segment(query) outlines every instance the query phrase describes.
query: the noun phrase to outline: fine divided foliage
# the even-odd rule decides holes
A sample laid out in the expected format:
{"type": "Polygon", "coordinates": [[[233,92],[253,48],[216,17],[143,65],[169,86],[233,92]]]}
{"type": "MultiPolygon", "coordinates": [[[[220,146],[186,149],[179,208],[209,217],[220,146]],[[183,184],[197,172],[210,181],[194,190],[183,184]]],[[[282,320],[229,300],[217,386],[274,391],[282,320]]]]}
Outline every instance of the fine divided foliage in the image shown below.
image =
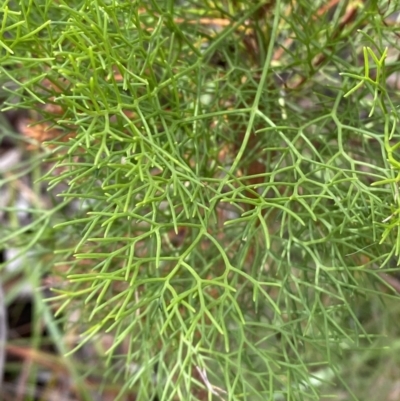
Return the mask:
{"type": "Polygon", "coordinates": [[[117,388],[116,399],[124,400],[133,393],[137,400],[321,400],[325,396],[346,394],[345,399],[358,399],[362,392],[348,380],[348,361],[382,344],[383,326],[371,324],[370,307],[376,315],[385,314],[386,304],[399,302],[388,275],[395,274],[400,254],[400,203],[398,187],[400,173],[397,76],[399,44],[396,1],[231,1],[81,0],[5,1],[1,6],[0,76],[3,110],[24,109],[28,116],[23,137],[5,129],[0,134],[19,142],[26,160],[1,175],[0,186],[11,189],[25,175],[33,181],[29,223],[22,224],[12,200],[0,205],[7,217],[0,247],[19,250],[13,260],[30,255],[26,273],[39,286],[45,276],[53,290],[50,300],[36,290],[38,309],[61,353],[81,362],[69,367],[79,399],[91,399],[88,378],[97,378],[99,392],[117,388]]]}

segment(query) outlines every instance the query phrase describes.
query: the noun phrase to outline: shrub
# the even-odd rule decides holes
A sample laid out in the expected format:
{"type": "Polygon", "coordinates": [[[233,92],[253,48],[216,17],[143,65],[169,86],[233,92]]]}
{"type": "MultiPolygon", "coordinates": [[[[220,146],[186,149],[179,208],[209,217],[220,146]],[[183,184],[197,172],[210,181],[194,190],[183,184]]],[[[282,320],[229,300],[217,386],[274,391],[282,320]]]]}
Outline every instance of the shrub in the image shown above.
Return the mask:
{"type": "Polygon", "coordinates": [[[22,125],[23,138],[4,130],[2,136],[14,136],[24,150],[27,160],[2,177],[2,185],[9,190],[24,175],[34,180],[29,224],[22,224],[11,201],[1,208],[9,214],[1,247],[19,249],[16,259],[29,254],[28,274],[37,286],[46,275],[54,291],[51,301],[35,291],[37,307],[61,353],[68,353],[85,364],[69,368],[77,382],[79,397],[85,398],[87,377],[104,377],[101,393],[117,386],[118,400],[133,394],[140,400],[308,400],[342,392],[355,399],[362,393],[349,375],[348,359],[356,366],[364,348],[372,352],[381,346],[388,299],[396,299],[393,281],[383,273],[395,273],[399,255],[398,138],[398,112],[391,100],[398,91],[394,82],[398,66],[396,25],[391,18],[397,2],[254,1],[78,1],[36,2],[21,0],[19,9],[13,0],[2,5],[1,74],[3,85],[3,110],[26,109],[30,125],[22,125]],[[383,319],[369,316],[370,307],[383,319]],[[40,194],[44,184],[49,195],[40,194]]]}

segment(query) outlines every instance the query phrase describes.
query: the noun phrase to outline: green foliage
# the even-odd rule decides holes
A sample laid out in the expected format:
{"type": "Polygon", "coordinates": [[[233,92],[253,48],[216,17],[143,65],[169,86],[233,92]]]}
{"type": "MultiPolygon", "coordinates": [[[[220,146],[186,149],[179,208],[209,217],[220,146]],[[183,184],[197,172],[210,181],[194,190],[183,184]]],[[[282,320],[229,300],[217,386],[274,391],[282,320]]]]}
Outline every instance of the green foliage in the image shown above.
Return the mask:
{"type": "MultiPolygon", "coordinates": [[[[396,8],[396,2],[342,2],[322,13],[327,2],[278,0],[271,2],[211,1],[20,1],[6,1],[1,7],[0,78],[8,97],[3,109],[25,108],[58,133],[43,146],[31,167],[58,197],[48,209],[39,204],[32,206],[32,222],[26,226],[11,223],[0,243],[2,247],[14,246],[35,258],[41,272],[62,278],[52,301],[65,331],[83,335],[73,346],[62,345],[62,352],[73,352],[89,343],[98,343],[97,364],[85,368],[88,374],[106,369],[104,384],[120,382],[120,398],[133,391],[141,401],[157,395],[160,400],[311,400],[336,391],[330,386],[335,384],[357,399],[344,378],[347,371],[342,361],[374,343],[382,331],[366,328],[363,306],[372,302],[383,310],[386,306],[378,300],[395,296],[380,274],[394,271],[400,252],[398,183],[400,179],[398,112],[391,100],[398,91],[386,82],[398,69],[396,28],[385,21],[396,8]],[[103,350],[99,344],[106,333],[112,334],[112,345],[103,350]]],[[[59,328],[52,321],[54,337],[61,339],[59,328]]],[[[11,176],[3,176],[0,185],[7,185],[11,176]]],[[[17,211],[10,205],[6,206],[11,215],[17,211]]],[[[16,173],[29,171],[17,165],[16,173]]]]}

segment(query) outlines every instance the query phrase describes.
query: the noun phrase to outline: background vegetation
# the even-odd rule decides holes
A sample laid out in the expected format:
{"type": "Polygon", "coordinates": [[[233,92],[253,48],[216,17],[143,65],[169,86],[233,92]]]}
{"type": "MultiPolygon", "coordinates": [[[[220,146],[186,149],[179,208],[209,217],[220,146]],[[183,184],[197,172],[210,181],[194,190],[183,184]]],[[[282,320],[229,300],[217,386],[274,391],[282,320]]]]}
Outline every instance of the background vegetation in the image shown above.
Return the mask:
{"type": "Polygon", "coordinates": [[[2,265],[3,305],[14,305],[24,288],[31,300],[31,326],[28,334],[9,330],[3,399],[49,399],[55,393],[71,400],[115,399],[160,400],[319,400],[328,398],[382,400],[399,399],[398,261],[400,248],[397,146],[399,142],[398,112],[395,100],[398,95],[398,1],[160,1],[4,1],[1,6],[0,71],[3,105],[1,129],[3,160],[0,171],[2,233],[0,243],[5,256],[2,265]]]}

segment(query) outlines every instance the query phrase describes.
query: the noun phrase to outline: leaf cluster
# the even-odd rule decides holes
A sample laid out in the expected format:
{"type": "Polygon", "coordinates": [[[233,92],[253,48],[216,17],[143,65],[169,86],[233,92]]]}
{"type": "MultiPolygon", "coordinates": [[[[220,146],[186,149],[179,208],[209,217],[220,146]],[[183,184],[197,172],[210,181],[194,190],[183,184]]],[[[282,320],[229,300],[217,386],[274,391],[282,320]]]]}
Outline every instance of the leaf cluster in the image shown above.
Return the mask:
{"type": "Polygon", "coordinates": [[[377,333],[367,331],[357,308],[362,303],[393,293],[380,274],[393,271],[399,255],[398,205],[398,117],[387,78],[399,67],[397,58],[388,59],[388,49],[397,49],[395,29],[385,22],[396,3],[367,1],[358,7],[347,1],[325,10],[326,2],[277,0],[270,2],[212,1],[56,1],[35,2],[23,0],[18,9],[15,2],[7,1],[1,7],[0,73],[7,99],[3,109],[25,108],[55,133],[39,152],[45,163],[33,165],[50,192],[57,195],[50,210],[33,206],[31,225],[11,228],[0,244],[18,246],[23,254],[28,250],[43,262],[43,272],[59,277],[52,304],[66,331],[78,331],[82,337],[68,351],[75,352],[110,332],[113,342],[102,354],[107,378],[121,383],[120,400],[134,388],[138,399],[183,400],[222,399],[237,400],[320,400],[319,388],[327,381],[338,382],[346,389],[341,361],[350,352],[372,344],[377,333]]]}

